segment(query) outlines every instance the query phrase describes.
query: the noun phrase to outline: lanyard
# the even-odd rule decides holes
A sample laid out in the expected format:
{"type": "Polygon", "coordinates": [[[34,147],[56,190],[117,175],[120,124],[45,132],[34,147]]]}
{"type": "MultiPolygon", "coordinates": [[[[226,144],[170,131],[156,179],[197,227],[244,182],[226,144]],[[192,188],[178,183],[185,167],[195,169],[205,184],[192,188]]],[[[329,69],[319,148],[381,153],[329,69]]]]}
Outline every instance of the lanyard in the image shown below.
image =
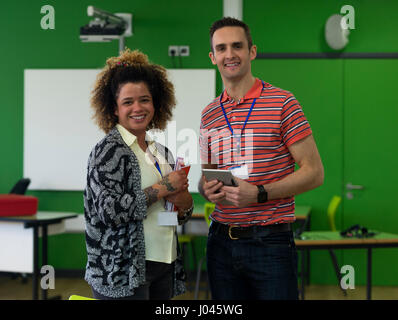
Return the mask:
{"type": "MultiPolygon", "coordinates": [[[[233,130],[227,117],[226,112],[224,108],[222,101],[221,103],[222,96],[221,94],[220,101],[220,105],[222,109],[225,119],[230,130],[233,135],[234,135],[233,130]]],[[[249,111],[246,118],[243,126],[241,132],[243,132],[249,118],[255,103],[256,102],[256,98],[255,97],[252,103],[249,111]]]]}
{"type": "Polygon", "coordinates": [[[155,161],[155,166],[159,172],[163,179],[163,176],[159,165],[157,161],[155,161]]]}
{"type": "Polygon", "coordinates": [[[220,105],[222,109],[225,119],[230,130],[233,136],[237,141],[237,151],[239,155],[241,152],[241,136],[244,130],[249,118],[255,104],[256,100],[256,98],[254,98],[249,111],[246,118],[241,131],[240,135],[235,135],[226,114],[222,101],[223,93],[220,97],[220,105]]]}

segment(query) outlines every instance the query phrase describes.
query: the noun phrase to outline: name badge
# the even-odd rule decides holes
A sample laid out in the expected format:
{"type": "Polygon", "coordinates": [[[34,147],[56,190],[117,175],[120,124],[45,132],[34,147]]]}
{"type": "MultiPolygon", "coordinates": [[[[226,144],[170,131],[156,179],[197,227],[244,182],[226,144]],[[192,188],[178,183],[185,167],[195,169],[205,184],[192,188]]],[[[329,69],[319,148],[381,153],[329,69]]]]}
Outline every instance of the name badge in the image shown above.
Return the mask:
{"type": "Polygon", "coordinates": [[[158,225],[161,226],[177,226],[178,224],[177,212],[175,211],[163,211],[158,213],[158,225]]]}
{"type": "Polygon", "coordinates": [[[237,166],[229,169],[231,170],[232,175],[236,177],[244,180],[249,178],[248,171],[248,166],[246,165],[240,165],[242,166],[237,166]]]}

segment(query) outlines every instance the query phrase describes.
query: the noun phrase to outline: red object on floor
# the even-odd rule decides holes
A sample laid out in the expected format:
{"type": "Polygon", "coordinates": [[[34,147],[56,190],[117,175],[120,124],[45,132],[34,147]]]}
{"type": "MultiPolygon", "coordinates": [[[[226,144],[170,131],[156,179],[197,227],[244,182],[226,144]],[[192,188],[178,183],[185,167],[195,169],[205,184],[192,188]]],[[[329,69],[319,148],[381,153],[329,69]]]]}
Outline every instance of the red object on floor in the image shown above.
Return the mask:
{"type": "Polygon", "coordinates": [[[37,213],[38,205],[38,198],[31,196],[11,194],[0,194],[0,216],[21,216],[34,215],[37,213]]]}

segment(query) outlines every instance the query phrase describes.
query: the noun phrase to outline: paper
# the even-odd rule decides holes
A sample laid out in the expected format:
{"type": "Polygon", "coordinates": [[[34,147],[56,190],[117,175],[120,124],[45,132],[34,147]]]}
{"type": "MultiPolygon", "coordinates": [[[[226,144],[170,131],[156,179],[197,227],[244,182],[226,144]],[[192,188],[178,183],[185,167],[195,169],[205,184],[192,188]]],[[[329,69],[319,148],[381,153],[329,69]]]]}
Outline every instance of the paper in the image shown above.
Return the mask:
{"type": "MultiPolygon", "coordinates": [[[[184,159],[181,157],[177,157],[176,162],[174,167],[174,171],[176,171],[182,169],[184,170],[187,176],[188,176],[189,171],[191,166],[184,166],[184,159]]],[[[178,211],[178,208],[172,203],[168,201],[166,201],[165,205],[165,209],[168,211],[178,211]]]]}
{"type": "Polygon", "coordinates": [[[191,166],[189,165],[190,166],[185,166],[180,169],[183,169],[184,170],[187,176],[188,176],[190,169],[191,166]]]}
{"type": "Polygon", "coordinates": [[[163,211],[158,213],[158,225],[161,226],[177,226],[178,224],[177,212],[175,211],[163,211]]]}

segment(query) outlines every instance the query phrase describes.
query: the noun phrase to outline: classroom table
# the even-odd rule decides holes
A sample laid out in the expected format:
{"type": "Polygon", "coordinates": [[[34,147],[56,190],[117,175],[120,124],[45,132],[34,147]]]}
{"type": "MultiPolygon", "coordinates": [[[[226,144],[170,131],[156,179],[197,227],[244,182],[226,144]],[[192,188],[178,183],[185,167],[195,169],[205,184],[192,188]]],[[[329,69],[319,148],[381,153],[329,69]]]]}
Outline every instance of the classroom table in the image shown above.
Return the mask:
{"type": "MultiPolygon", "coordinates": [[[[300,237],[300,239],[295,239],[296,246],[298,250],[313,250],[318,249],[322,250],[337,249],[367,249],[367,300],[371,300],[372,276],[372,249],[379,248],[387,248],[398,247],[398,235],[371,230],[368,232],[376,232],[375,236],[367,238],[345,238],[341,236],[339,231],[334,232],[330,231],[321,231],[303,232],[300,237]]],[[[301,298],[305,299],[304,290],[304,281],[301,281],[301,298]]],[[[303,264],[302,264],[300,273],[304,271],[303,264]]]]}
{"type": "Polygon", "coordinates": [[[311,218],[311,206],[305,205],[296,205],[295,208],[295,212],[296,222],[300,223],[303,231],[305,230],[309,231],[310,230],[311,218]]]}
{"type": "MultiPolygon", "coordinates": [[[[8,217],[0,216],[0,223],[22,223],[25,229],[29,228],[33,228],[33,262],[32,285],[32,296],[33,300],[38,300],[38,289],[40,272],[39,265],[39,228],[41,228],[42,240],[42,266],[47,265],[48,253],[48,226],[58,224],[62,222],[66,219],[74,218],[78,216],[76,213],[50,212],[38,212],[32,216],[12,216],[8,217]]],[[[47,300],[47,290],[42,288],[42,299],[47,300]]]]}

